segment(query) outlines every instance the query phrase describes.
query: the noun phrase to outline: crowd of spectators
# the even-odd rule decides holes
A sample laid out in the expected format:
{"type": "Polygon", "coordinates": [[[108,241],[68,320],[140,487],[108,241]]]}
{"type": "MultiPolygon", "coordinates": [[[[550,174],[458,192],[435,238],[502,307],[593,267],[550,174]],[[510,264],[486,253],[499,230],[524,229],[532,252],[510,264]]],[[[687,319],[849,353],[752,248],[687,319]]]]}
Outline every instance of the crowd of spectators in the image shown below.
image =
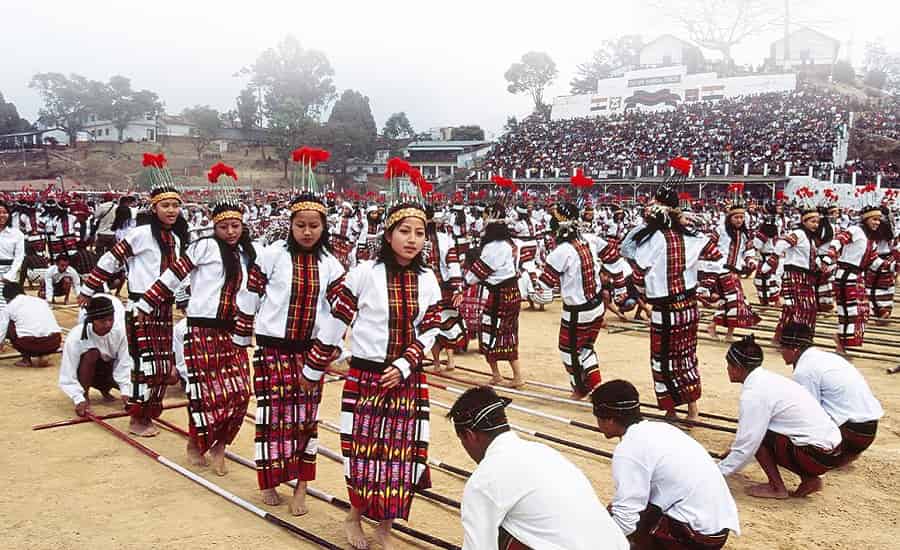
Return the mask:
{"type": "Polygon", "coordinates": [[[826,175],[832,166],[832,153],[840,132],[845,131],[849,112],[859,107],[844,96],[809,86],[792,92],[769,93],[710,101],[679,104],[674,110],[662,112],[632,111],[619,115],[551,121],[530,117],[499,139],[482,166],[482,170],[496,173],[502,170],[508,177],[514,169],[519,177],[525,177],[525,170],[532,169],[531,176],[535,178],[542,168],[549,178],[559,168],[561,176],[571,175],[573,167],[581,167],[588,176],[602,175],[606,170],[635,176],[640,165],[642,175],[652,175],[654,164],[663,167],[668,159],[679,155],[691,158],[696,169],[705,170],[708,163],[712,175],[725,175],[726,165],[730,165],[730,173],[743,173],[744,165],[749,163],[749,174],[762,174],[767,163],[771,174],[785,174],[785,162],[791,162],[791,174],[806,174],[812,166],[815,176],[826,175]]]}

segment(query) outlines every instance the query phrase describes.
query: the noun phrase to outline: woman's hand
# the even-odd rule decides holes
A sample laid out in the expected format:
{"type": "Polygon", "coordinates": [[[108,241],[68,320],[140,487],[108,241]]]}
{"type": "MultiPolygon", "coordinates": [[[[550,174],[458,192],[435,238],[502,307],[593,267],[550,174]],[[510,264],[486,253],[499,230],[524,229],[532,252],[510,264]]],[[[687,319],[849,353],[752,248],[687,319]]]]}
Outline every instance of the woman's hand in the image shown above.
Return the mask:
{"type": "Polygon", "coordinates": [[[395,366],[389,366],[384,372],[380,380],[379,385],[382,390],[389,390],[399,385],[403,378],[399,369],[395,366]]]}

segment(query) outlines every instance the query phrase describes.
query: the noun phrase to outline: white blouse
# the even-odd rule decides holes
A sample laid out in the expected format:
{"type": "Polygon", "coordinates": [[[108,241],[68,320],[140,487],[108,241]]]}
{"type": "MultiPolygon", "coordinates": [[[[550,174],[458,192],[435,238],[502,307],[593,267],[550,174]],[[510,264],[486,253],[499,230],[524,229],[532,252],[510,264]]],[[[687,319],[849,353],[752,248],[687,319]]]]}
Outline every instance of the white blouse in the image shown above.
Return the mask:
{"type": "Polygon", "coordinates": [[[19,271],[25,256],[25,236],[21,231],[15,228],[9,226],[0,231],[0,270],[3,274],[3,280],[13,282],[18,280],[19,271]]]}
{"type": "Polygon", "coordinates": [[[482,249],[480,257],[466,274],[466,283],[471,286],[480,281],[493,285],[497,284],[517,276],[516,266],[518,262],[517,251],[507,240],[488,242],[482,249]]]}

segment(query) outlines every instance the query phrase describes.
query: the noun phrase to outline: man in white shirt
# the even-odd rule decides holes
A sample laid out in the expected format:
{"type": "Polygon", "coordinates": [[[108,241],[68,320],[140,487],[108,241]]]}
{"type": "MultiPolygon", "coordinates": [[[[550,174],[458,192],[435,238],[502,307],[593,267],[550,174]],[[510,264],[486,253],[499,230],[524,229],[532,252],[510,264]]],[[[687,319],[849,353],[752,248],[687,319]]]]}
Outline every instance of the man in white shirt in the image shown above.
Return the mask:
{"type": "Polygon", "coordinates": [[[95,296],[89,302],[84,323],[75,326],[68,335],[64,345],[59,377],[59,385],[63,392],[72,399],[77,415],[82,416],[91,411],[89,393],[91,387],[97,388],[108,402],[114,399],[109,392],[114,387],[118,387],[123,403],[127,404],[127,398],[132,393],[131,374],[133,363],[128,351],[127,337],[124,328],[116,325],[114,320],[115,312],[112,301],[106,296],[95,296]]]}
{"type": "Polygon", "coordinates": [[[14,365],[22,367],[49,367],[49,355],[58,351],[61,341],[61,330],[48,304],[39,298],[26,295],[19,283],[7,282],[3,286],[2,293],[7,305],[0,313],[0,352],[4,346],[3,341],[8,337],[12,346],[22,355],[22,359],[14,365]]]}
{"type": "Polygon", "coordinates": [[[613,519],[630,541],[639,548],[668,548],[667,543],[675,543],[681,548],[718,550],[724,546],[731,531],[740,534],[737,508],[723,476],[703,446],[679,429],[667,423],[646,421],[641,415],[639,393],[631,383],[623,380],[614,380],[597,386],[591,396],[594,414],[600,431],[608,438],[621,437],[613,455],[612,473],[616,491],[609,508],[613,519]]]}
{"type": "Polygon", "coordinates": [[[44,285],[40,296],[45,298],[48,303],[55,303],[55,297],[64,297],[64,304],[68,304],[70,293],[77,296],[80,292],[81,279],[76,270],[70,266],[70,259],[68,255],[62,254],[56,257],[55,263],[44,273],[44,285]]]}
{"type": "Polygon", "coordinates": [[[860,372],[850,363],[837,354],[814,348],[811,331],[807,325],[791,323],[785,327],[780,338],[782,359],[794,368],[793,379],[807,389],[839,427],[842,437],[843,458],[845,463],[854,460],[873,443],[877,430],[878,421],[884,414],[884,410],[860,372]]]}
{"type": "Polygon", "coordinates": [[[731,382],[744,384],[741,391],[737,432],[729,454],[719,463],[719,469],[726,477],[738,471],[754,456],[768,479],[768,483],[751,486],[747,491],[750,496],[782,499],[791,496],[804,497],[822,488],[821,475],[841,464],[841,433],[837,426],[815,399],[800,385],[792,380],[762,368],[763,352],[751,335],[732,344],[727,353],[727,370],[731,382]],[[779,465],[799,475],[802,481],[795,492],[789,494],[779,471],[779,465]]]}
{"type": "Polygon", "coordinates": [[[504,408],[510,401],[499,397],[489,386],[469,389],[456,402],[448,415],[454,423],[457,435],[468,454],[479,465],[465,485],[461,512],[464,534],[463,550],[516,549],[567,550],[628,550],[628,543],[598,499],[589,481],[581,471],[554,449],[539,443],[522,440],[509,429],[504,408]]]}

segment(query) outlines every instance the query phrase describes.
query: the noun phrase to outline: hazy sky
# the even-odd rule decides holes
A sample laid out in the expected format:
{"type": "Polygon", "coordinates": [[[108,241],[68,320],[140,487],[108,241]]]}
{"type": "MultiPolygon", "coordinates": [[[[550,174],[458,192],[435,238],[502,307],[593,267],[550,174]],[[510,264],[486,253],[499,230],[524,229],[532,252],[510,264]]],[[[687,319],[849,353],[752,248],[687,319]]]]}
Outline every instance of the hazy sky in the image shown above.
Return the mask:
{"type": "MultiPolygon", "coordinates": [[[[40,106],[40,98],[27,84],[36,72],[78,73],[92,79],[105,80],[117,73],[131,78],[133,87],[157,91],[171,114],[195,104],[208,104],[222,111],[231,108],[245,80],[231,76],[289,33],[295,35],[305,47],[324,51],[334,68],[337,91],[353,87],[369,97],[378,128],[392,112],[406,111],[417,131],[444,125],[479,124],[491,133],[499,130],[509,115],[525,116],[530,110],[530,99],[508,93],[503,75],[508,66],[528,50],[547,51],[557,64],[560,76],[545,97],[569,93],[568,85],[577,64],[587,60],[603,40],[627,33],[640,33],[648,40],[673,29],[638,0],[620,2],[559,0],[529,1],[458,0],[450,2],[411,1],[377,2],[369,1],[295,2],[268,0],[161,0],[125,3],[95,0],[43,0],[39,2],[3,2],[4,24],[0,39],[0,92],[17,106],[21,116],[33,121],[40,106]]],[[[790,0],[792,4],[815,6],[816,28],[850,44],[853,57],[860,59],[865,42],[882,37],[890,50],[900,50],[900,37],[895,30],[900,8],[889,0],[790,0]],[[852,13],[841,11],[851,5],[852,13]]],[[[734,53],[738,63],[761,64],[773,39],[778,39],[778,31],[742,44],[734,53]]]]}

